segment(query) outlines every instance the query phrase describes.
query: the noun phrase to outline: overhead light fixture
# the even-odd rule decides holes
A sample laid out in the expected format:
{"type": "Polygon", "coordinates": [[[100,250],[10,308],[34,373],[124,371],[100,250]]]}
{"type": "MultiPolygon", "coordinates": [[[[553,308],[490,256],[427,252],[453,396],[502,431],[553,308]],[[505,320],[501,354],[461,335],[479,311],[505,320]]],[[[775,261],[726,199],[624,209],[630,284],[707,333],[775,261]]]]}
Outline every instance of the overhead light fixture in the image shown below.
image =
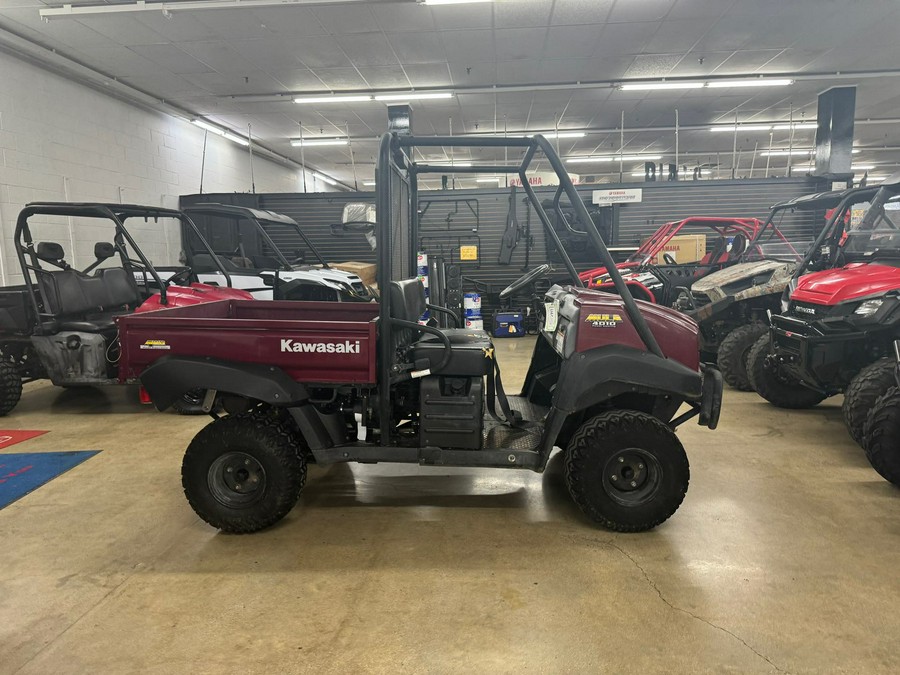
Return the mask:
{"type": "Polygon", "coordinates": [[[418,0],[419,4],[432,6],[443,5],[468,4],[493,2],[495,0],[418,0]]]}
{"type": "Polygon", "coordinates": [[[296,97],[293,99],[294,103],[301,104],[345,103],[372,101],[373,95],[354,95],[334,95],[322,96],[296,97]]]}
{"type": "Polygon", "coordinates": [[[376,182],[374,181],[367,181],[362,183],[364,184],[362,185],[371,187],[376,185],[376,182]]]}
{"type": "Polygon", "coordinates": [[[489,177],[487,178],[480,178],[476,179],[476,183],[499,183],[501,178],[497,177],[489,177]]]}
{"type": "Polygon", "coordinates": [[[775,125],[771,128],[776,131],[792,130],[806,130],[817,129],[817,123],[813,122],[807,123],[794,123],[793,125],[789,124],[781,124],[775,125]]]}
{"type": "Polygon", "coordinates": [[[864,165],[852,165],[851,168],[852,171],[867,171],[875,169],[875,165],[862,164],[864,165]]]}
{"type": "Polygon", "coordinates": [[[586,134],[585,132],[564,132],[551,132],[542,134],[545,138],[552,139],[584,138],[586,134]]]}
{"type": "Polygon", "coordinates": [[[464,168],[471,167],[474,165],[470,162],[451,162],[450,167],[459,167],[464,168]]]}
{"type": "Polygon", "coordinates": [[[765,151],[760,153],[761,156],[773,157],[788,156],[802,156],[811,154],[815,151],[811,149],[794,149],[792,150],[781,150],[765,151]]]}
{"type": "Polygon", "coordinates": [[[225,138],[245,147],[249,145],[249,140],[199,118],[191,119],[191,123],[205,130],[225,138]]]}
{"type": "Polygon", "coordinates": [[[249,140],[236,135],[230,132],[223,133],[223,137],[245,147],[249,146],[249,140]]]}
{"type": "Polygon", "coordinates": [[[317,172],[313,172],[313,177],[326,183],[334,186],[338,183],[333,179],[329,177],[317,172]]]}
{"type": "Polygon", "coordinates": [[[625,155],[621,156],[599,156],[581,157],[567,158],[565,161],[569,163],[589,163],[606,162],[629,161],[653,161],[662,159],[662,155],[625,155]]]}
{"type": "Polygon", "coordinates": [[[316,138],[310,139],[291,139],[291,145],[294,147],[330,146],[342,146],[348,144],[348,139],[344,138],[328,138],[324,139],[316,138]]]}
{"type": "Polygon", "coordinates": [[[771,130],[772,126],[767,124],[766,125],[758,124],[740,124],[736,125],[717,125],[709,128],[711,132],[719,132],[750,131],[767,131],[771,130]]]}
{"type": "Polygon", "coordinates": [[[625,91],[682,90],[709,88],[748,87],[785,86],[793,84],[795,80],[783,78],[741,78],[743,79],[700,81],[670,81],[648,82],[625,82],[618,85],[619,89],[625,91]]]}
{"type": "Polygon", "coordinates": [[[626,83],[619,86],[619,90],[628,91],[672,90],[687,89],[699,89],[704,87],[704,82],[657,82],[653,83],[626,83]]]}
{"type": "Polygon", "coordinates": [[[788,86],[794,84],[794,79],[778,78],[746,78],[748,79],[724,80],[712,80],[707,83],[708,88],[743,87],[778,86],[788,86]]]}
{"type": "Polygon", "coordinates": [[[633,177],[646,177],[646,173],[644,172],[632,172],[630,175],[633,177]]]}
{"type": "Polygon", "coordinates": [[[390,101],[404,101],[413,100],[436,99],[448,99],[453,97],[454,92],[421,92],[411,91],[403,93],[383,94],[374,95],[374,100],[383,102],[390,101]]]}

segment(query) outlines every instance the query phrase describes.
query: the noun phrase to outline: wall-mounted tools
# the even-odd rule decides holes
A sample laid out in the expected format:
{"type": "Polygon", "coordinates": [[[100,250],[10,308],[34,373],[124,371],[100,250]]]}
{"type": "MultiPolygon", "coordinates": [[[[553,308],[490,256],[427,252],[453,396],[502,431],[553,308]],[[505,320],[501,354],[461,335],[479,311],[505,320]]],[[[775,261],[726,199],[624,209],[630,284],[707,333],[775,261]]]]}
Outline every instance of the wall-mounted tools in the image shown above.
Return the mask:
{"type": "Polygon", "coordinates": [[[509,205],[505,228],[501,242],[500,252],[498,258],[498,263],[502,265],[508,265],[511,263],[512,255],[520,240],[521,236],[520,226],[517,217],[516,186],[510,186],[509,205]]]}

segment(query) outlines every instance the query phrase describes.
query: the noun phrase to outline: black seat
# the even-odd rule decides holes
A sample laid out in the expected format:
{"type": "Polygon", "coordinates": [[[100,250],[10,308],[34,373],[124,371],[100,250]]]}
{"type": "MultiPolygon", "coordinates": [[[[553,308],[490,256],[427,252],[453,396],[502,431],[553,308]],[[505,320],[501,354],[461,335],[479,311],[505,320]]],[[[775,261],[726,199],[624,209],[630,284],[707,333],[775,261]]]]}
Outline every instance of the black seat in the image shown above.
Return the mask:
{"type": "Polygon", "coordinates": [[[88,276],[72,268],[64,261],[64,249],[56,242],[40,242],[37,247],[36,253],[38,258],[59,268],[53,271],[43,270],[38,275],[38,282],[46,311],[59,319],[58,330],[98,333],[107,333],[115,330],[115,316],[131,311],[131,306],[137,304],[140,298],[135,282],[124,268],[110,268],[99,271],[97,276],[88,276]]]}
{"type": "MultiPolygon", "coordinates": [[[[466,376],[481,376],[486,374],[488,366],[487,351],[491,346],[490,336],[484,330],[454,329],[440,329],[449,339],[452,347],[450,361],[440,372],[440,374],[466,376]]],[[[400,356],[409,347],[408,359],[415,363],[426,361],[429,367],[437,367],[443,358],[446,348],[437,336],[409,328],[395,327],[393,331],[393,340],[395,349],[400,356]]],[[[426,311],[426,299],[424,286],[419,279],[390,282],[391,317],[410,322],[417,322],[426,311]]]]}

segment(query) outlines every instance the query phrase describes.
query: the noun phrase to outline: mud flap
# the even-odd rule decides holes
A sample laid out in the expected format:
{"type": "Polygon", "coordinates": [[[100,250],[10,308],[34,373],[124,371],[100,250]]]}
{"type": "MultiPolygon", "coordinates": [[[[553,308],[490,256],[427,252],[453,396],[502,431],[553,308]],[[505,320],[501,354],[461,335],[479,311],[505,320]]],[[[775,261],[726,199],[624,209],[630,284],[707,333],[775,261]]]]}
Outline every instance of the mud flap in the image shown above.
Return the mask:
{"type": "Polygon", "coordinates": [[[721,406],[723,394],[723,382],[722,375],[716,367],[709,364],[704,364],[701,366],[703,373],[702,396],[700,404],[700,411],[698,421],[700,425],[705,426],[712,430],[717,427],[721,411],[721,406]]]}

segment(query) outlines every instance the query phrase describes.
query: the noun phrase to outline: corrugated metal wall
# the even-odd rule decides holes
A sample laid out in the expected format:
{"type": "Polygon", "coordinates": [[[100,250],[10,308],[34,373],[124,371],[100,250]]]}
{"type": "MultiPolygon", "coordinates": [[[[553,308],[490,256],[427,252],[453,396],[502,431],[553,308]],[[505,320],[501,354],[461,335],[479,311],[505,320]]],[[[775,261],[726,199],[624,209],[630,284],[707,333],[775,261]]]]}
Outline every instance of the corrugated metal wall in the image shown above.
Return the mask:
{"type": "MultiPolygon", "coordinates": [[[[526,207],[522,190],[517,192],[517,211],[519,224],[524,227],[530,219],[532,241],[526,265],[526,241],[520,241],[508,266],[498,265],[498,258],[509,205],[509,192],[503,188],[482,190],[428,191],[420,193],[420,209],[427,208],[420,224],[420,241],[425,251],[459,261],[458,245],[479,245],[478,262],[462,261],[463,274],[494,286],[498,290],[522,275],[524,271],[547,261],[544,231],[536,214],[526,207]]],[[[636,245],[663,223],[695,215],[765,218],[772,204],[827,188],[821,183],[809,178],[723,181],[665,182],[628,184],[623,187],[643,187],[642,203],[622,205],[618,208],[617,245],[636,245]]],[[[344,205],[350,202],[374,202],[374,192],[360,193],[228,195],[190,195],[182,198],[182,205],[211,201],[248,205],[283,213],[295,219],[329,261],[375,261],[375,255],[361,234],[333,235],[330,225],[340,222],[344,205]]],[[[809,240],[822,214],[788,214],[780,225],[787,236],[809,240]]],[[[579,187],[579,192],[589,201],[593,189],[620,187],[615,185],[579,187]]],[[[553,189],[537,191],[540,199],[553,197],[553,189]]]]}

